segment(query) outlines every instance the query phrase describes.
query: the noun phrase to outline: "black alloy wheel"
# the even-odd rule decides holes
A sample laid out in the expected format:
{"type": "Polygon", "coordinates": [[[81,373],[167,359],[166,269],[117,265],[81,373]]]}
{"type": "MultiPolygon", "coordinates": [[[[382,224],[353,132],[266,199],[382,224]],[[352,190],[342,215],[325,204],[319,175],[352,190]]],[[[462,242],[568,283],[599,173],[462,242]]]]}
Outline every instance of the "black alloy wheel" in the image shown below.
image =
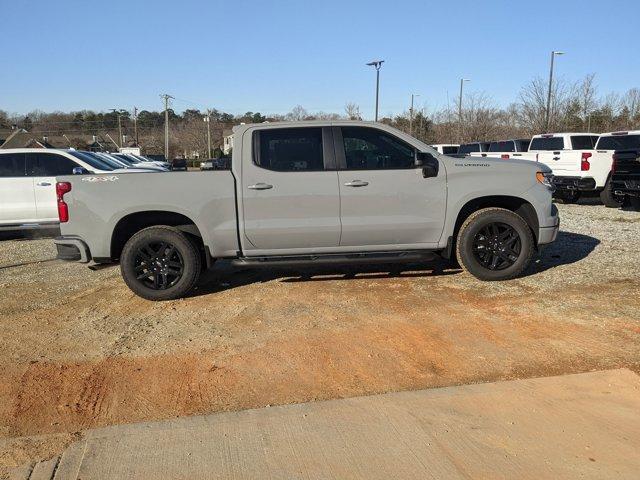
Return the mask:
{"type": "Polygon", "coordinates": [[[514,265],[520,256],[521,252],[521,241],[518,232],[511,226],[507,224],[498,222],[494,222],[484,226],[476,235],[473,242],[473,251],[475,259],[484,267],[493,271],[503,270],[514,265]]]}
{"type": "Polygon", "coordinates": [[[182,277],[184,270],[184,261],[180,253],[173,244],[166,242],[155,242],[151,241],[138,246],[134,259],[134,270],[136,274],[136,280],[140,281],[144,286],[154,290],[165,290],[177,284],[182,277]]]}

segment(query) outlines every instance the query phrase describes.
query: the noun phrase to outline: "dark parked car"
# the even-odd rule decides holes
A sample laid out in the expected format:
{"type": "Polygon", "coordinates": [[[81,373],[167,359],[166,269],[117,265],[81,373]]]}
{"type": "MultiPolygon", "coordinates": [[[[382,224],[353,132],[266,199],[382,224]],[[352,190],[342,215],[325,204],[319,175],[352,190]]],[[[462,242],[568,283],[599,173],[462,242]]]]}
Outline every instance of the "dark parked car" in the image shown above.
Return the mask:
{"type": "Polygon", "coordinates": [[[180,170],[184,171],[187,171],[187,160],[185,159],[177,158],[172,160],[171,165],[171,170],[176,171],[180,170]]]}
{"type": "Polygon", "coordinates": [[[208,159],[203,161],[200,165],[201,170],[231,170],[231,157],[219,157],[221,158],[208,159]]]}
{"type": "Polygon", "coordinates": [[[623,200],[623,204],[630,204],[635,208],[640,208],[640,150],[634,149],[630,150],[619,150],[614,153],[613,158],[613,165],[611,183],[611,187],[615,196],[623,200]]]}

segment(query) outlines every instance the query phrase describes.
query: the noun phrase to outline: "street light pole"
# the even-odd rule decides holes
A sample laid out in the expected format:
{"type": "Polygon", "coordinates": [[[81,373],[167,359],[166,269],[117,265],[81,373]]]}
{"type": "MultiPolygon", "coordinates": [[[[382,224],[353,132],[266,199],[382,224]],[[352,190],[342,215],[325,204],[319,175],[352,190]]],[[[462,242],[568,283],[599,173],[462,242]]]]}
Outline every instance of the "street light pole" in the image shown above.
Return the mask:
{"type": "Polygon", "coordinates": [[[376,89],[375,112],[375,120],[377,123],[378,119],[379,93],[379,72],[381,67],[385,60],[377,60],[365,64],[368,66],[373,66],[376,70],[376,89]]]}
{"type": "Polygon", "coordinates": [[[563,55],[565,52],[557,51],[552,51],[551,54],[550,68],[548,89],[547,102],[545,116],[545,120],[546,132],[548,133],[550,129],[550,116],[551,106],[552,88],[554,65],[554,60],[556,55],[563,55]]]}
{"type": "Polygon", "coordinates": [[[208,109],[207,112],[206,116],[204,120],[207,124],[207,142],[208,148],[207,153],[208,157],[206,158],[212,158],[211,151],[211,139],[210,124],[210,120],[211,110],[208,109]]]}
{"type": "Polygon", "coordinates": [[[115,109],[111,109],[111,111],[117,115],[118,128],[119,136],[119,148],[122,148],[123,144],[123,140],[121,122],[121,115],[119,110],[115,109]]]}
{"type": "Polygon", "coordinates": [[[417,94],[411,94],[411,100],[410,115],[409,134],[412,135],[413,133],[413,128],[414,108],[414,97],[417,97],[421,95],[417,94]]]}
{"type": "Polygon", "coordinates": [[[467,82],[471,80],[467,79],[461,78],[460,81],[459,106],[458,104],[459,127],[459,142],[462,143],[463,139],[463,123],[462,108],[463,88],[464,82],[467,82]]]}

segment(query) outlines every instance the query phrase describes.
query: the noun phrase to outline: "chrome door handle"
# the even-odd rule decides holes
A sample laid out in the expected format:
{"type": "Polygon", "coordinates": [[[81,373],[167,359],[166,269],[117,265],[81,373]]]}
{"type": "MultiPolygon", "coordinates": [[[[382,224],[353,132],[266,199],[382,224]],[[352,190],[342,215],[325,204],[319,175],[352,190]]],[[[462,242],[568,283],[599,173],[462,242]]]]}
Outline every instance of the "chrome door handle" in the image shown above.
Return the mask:
{"type": "Polygon", "coordinates": [[[273,185],[268,184],[264,183],[255,183],[257,184],[250,185],[247,187],[248,189],[257,190],[265,190],[273,188],[273,185]]]}
{"type": "Polygon", "coordinates": [[[363,187],[368,185],[369,183],[365,181],[359,180],[353,180],[350,182],[348,182],[344,184],[345,186],[354,187],[363,187]]]}
{"type": "Polygon", "coordinates": [[[36,186],[49,186],[52,184],[48,182],[40,182],[36,184],[38,185],[36,186]]]}

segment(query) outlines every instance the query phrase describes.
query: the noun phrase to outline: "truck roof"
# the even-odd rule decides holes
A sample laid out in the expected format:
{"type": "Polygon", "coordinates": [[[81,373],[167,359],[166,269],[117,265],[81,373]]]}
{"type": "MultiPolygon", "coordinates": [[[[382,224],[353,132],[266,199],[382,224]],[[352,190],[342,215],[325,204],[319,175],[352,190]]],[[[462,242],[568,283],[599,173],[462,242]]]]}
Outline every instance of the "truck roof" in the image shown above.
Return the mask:
{"type": "Polygon", "coordinates": [[[554,133],[537,134],[532,137],[533,138],[541,138],[558,136],[577,135],[582,135],[597,136],[601,135],[601,134],[593,132],[556,132],[554,133]]]}
{"type": "Polygon", "coordinates": [[[601,136],[608,136],[629,135],[640,135],[640,130],[621,130],[619,131],[609,132],[601,134],[601,136]]]}

